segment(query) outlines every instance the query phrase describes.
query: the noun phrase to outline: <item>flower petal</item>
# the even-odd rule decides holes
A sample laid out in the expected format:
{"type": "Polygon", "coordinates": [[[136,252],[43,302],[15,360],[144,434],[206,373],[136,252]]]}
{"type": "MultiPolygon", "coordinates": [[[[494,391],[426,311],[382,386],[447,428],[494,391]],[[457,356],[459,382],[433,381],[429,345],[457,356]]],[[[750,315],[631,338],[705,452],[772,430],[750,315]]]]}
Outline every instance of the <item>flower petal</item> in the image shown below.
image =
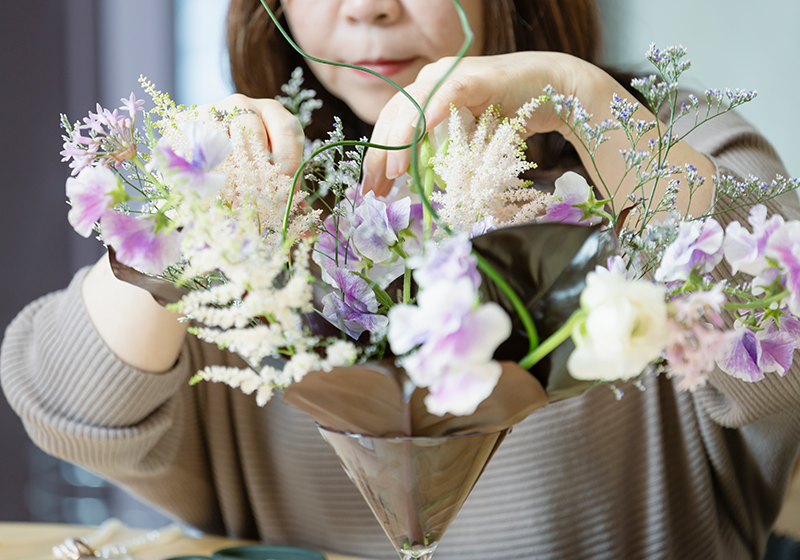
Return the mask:
{"type": "Polygon", "coordinates": [[[105,167],[86,167],[77,176],[68,178],[66,182],[66,193],[70,200],[72,206],[68,214],[68,221],[75,231],[84,237],[88,237],[92,231],[94,225],[108,208],[113,204],[113,198],[109,193],[117,189],[118,183],[115,173],[105,167]]]}
{"type": "Polygon", "coordinates": [[[154,230],[155,224],[153,220],[141,219],[109,210],[104,213],[100,221],[101,229],[104,241],[115,249],[118,260],[122,263],[151,274],[159,274],[169,265],[178,261],[181,257],[179,235],[176,231],[165,234],[156,234],[154,230]]]}

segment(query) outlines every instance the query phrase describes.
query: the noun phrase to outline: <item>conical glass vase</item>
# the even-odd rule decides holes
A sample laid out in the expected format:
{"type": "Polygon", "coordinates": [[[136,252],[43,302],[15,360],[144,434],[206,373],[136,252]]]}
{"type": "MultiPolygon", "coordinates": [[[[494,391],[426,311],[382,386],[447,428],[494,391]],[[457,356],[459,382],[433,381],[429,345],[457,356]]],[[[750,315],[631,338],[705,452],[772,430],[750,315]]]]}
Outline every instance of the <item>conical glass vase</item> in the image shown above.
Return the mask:
{"type": "Polygon", "coordinates": [[[365,499],[402,559],[431,559],[443,535],[457,514],[494,453],[510,429],[487,434],[483,433],[430,438],[422,437],[376,437],[345,433],[318,426],[323,437],[334,450],[348,475],[365,499]]]}

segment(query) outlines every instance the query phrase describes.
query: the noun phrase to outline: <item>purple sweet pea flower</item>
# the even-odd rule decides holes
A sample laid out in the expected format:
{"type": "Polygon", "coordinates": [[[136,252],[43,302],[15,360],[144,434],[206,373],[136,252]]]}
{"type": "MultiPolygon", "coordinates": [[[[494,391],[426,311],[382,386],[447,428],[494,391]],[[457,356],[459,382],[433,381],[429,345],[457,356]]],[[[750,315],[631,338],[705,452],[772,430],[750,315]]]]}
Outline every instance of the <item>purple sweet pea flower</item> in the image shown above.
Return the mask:
{"type": "Polygon", "coordinates": [[[463,318],[475,307],[476,301],[475,287],[469,278],[464,277],[453,281],[444,281],[436,283],[419,292],[417,305],[395,305],[389,312],[389,328],[387,336],[394,353],[398,355],[406,353],[416,346],[431,339],[444,337],[458,330],[461,326],[463,318]]]}
{"type": "Polygon", "coordinates": [[[446,414],[463,415],[472,414],[480,403],[488,397],[496,385],[502,371],[500,364],[492,360],[493,352],[511,334],[511,322],[507,314],[496,303],[487,303],[468,313],[463,317],[457,330],[441,338],[437,337],[425,342],[420,349],[403,360],[403,365],[416,386],[430,388],[430,394],[425,400],[428,411],[439,416],[446,414]]]}
{"type": "MultiPolygon", "coordinates": [[[[419,255],[422,251],[423,243],[423,223],[424,215],[422,203],[410,204],[409,215],[409,226],[402,232],[404,240],[403,249],[409,256],[419,255]]],[[[433,231],[436,231],[436,225],[432,224],[433,231]]]]}
{"type": "Polygon", "coordinates": [[[118,180],[114,173],[106,167],[86,167],[75,178],[71,177],[66,180],[66,195],[70,198],[71,208],[68,214],[68,221],[78,234],[84,237],[88,237],[92,231],[94,225],[108,208],[112,205],[114,200],[110,193],[118,188],[118,180]]]}
{"type": "Polygon", "coordinates": [[[751,234],[740,223],[735,221],[730,223],[725,230],[724,252],[725,258],[731,265],[734,274],[739,270],[754,276],[761,274],[769,266],[766,259],[766,249],[770,236],[784,224],[783,218],[779,215],[775,215],[766,220],[767,210],[764,205],[758,205],[751,208],[748,220],[754,230],[751,234]]]}
{"type": "Polygon", "coordinates": [[[712,271],[723,258],[722,246],[724,234],[720,224],[711,218],[702,223],[695,221],[680,223],[678,238],[666,249],[660,266],[655,275],[655,279],[660,282],[665,282],[688,279],[689,275],[692,271],[702,274],[712,271]]]}
{"type": "Polygon", "coordinates": [[[104,241],[115,249],[118,260],[122,263],[151,274],[160,274],[166,266],[179,260],[181,256],[178,231],[156,234],[154,230],[155,222],[151,220],[137,218],[107,209],[101,218],[100,223],[104,241]]]}
{"type": "Polygon", "coordinates": [[[466,367],[449,370],[435,386],[429,387],[429,394],[423,399],[427,409],[431,414],[442,416],[449,413],[458,416],[473,414],[480,403],[491,395],[502,373],[502,367],[497,361],[489,361],[480,363],[471,363],[466,367]]]}
{"type": "Polygon", "coordinates": [[[788,332],[775,330],[771,325],[764,331],[759,332],[757,335],[761,343],[762,349],[762,358],[760,363],[761,369],[765,372],[777,372],[780,376],[784,376],[793,363],[793,354],[797,344],[795,338],[788,332]]]}
{"type": "Polygon", "coordinates": [[[720,368],[731,376],[750,382],[754,382],[764,379],[766,372],[777,371],[782,377],[791,366],[793,354],[796,344],[794,337],[789,333],[768,328],[756,333],[741,324],[737,324],[735,334],[731,343],[724,353],[722,358],[717,362],[720,368]]]}
{"type": "Polygon", "coordinates": [[[600,222],[602,217],[594,216],[583,220],[584,210],[575,206],[588,202],[593,193],[591,187],[581,175],[573,172],[567,172],[556,180],[553,195],[556,200],[547,204],[545,215],[537,221],[542,222],[557,222],[590,226],[600,222]]]}
{"type": "Polygon", "coordinates": [[[365,330],[374,333],[381,333],[387,326],[389,321],[386,316],[376,314],[378,304],[374,294],[366,281],[346,269],[340,268],[333,268],[328,271],[331,277],[342,292],[330,293],[323,297],[323,316],[334,325],[344,330],[350,337],[357,339],[365,330]]]}
{"type": "Polygon", "coordinates": [[[470,278],[476,290],[480,285],[481,279],[477,269],[477,258],[471,254],[472,246],[466,234],[461,233],[447,238],[440,242],[438,246],[432,242],[427,243],[425,254],[408,259],[409,267],[414,270],[414,278],[419,286],[424,288],[433,284],[438,281],[449,281],[453,282],[462,277],[470,278]]]}
{"type": "Polygon", "coordinates": [[[411,203],[410,198],[406,197],[388,204],[376,198],[374,193],[370,192],[358,200],[354,213],[354,221],[353,240],[358,251],[365,257],[376,263],[384,262],[390,260],[395,254],[388,248],[398,242],[398,233],[409,226],[410,207],[411,203]]]}
{"type": "MultiPolygon", "coordinates": [[[[800,346],[800,321],[791,315],[782,315],[778,321],[778,327],[780,330],[789,334],[794,338],[797,346],[800,346]]],[[[783,311],[786,311],[785,307],[783,311]]]]}
{"type": "Polygon", "coordinates": [[[771,235],[767,244],[766,255],[776,260],[782,269],[784,286],[790,291],[787,303],[790,311],[795,317],[800,317],[800,221],[792,221],[784,224],[771,235]]]}
{"type": "Polygon", "coordinates": [[[222,173],[211,173],[211,171],[224,161],[233,149],[230,140],[223,132],[207,128],[204,122],[195,121],[180,124],[179,127],[187,139],[189,147],[185,157],[175,152],[164,137],[160,140],[155,151],[153,161],[148,165],[148,169],[159,169],[172,181],[172,185],[178,189],[195,191],[202,199],[215,194],[225,185],[226,175],[222,173]]]}

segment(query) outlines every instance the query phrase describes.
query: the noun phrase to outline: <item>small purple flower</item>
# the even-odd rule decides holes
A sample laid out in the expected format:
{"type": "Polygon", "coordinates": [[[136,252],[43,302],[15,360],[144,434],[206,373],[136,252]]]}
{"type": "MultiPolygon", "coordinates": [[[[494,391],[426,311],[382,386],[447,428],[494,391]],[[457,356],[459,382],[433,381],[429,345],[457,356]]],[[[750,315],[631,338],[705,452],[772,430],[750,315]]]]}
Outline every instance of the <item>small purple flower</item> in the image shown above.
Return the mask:
{"type": "Polygon", "coordinates": [[[115,249],[118,260],[122,263],[151,274],[159,274],[169,265],[178,261],[181,257],[179,235],[177,231],[155,234],[155,221],[146,219],[140,219],[111,210],[107,210],[101,218],[100,225],[104,241],[115,249]]]}
{"type": "Polygon", "coordinates": [[[631,280],[634,278],[635,274],[633,267],[628,267],[624,259],[618,255],[616,255],[607,257],[606,267],[604,267],[597,265],[594,271],[599,274],[605,274],[609,273],[618,275],[622,277],[626,280],[631,280]]]}
{"type": "Polygon", "coordinates": [[[424,254],[408,260],[409,267],[414,270],[414,278],[419,286],[424,288],[433,284],[438,281],[449,281],[453,282],[463,277],[470,278],[476,290],[480,285],[481,279],[477,269],[477,258],[471,254],[472,246],[466,234],[457,234],[443,240],[437,245],[432,242],[426,244],[424,254]]]}
{"type": "Polygon", "coordinates": [[[777,331],[770,327],[756,333],[741,324],[737,324],[735,335],[731,343],[717,363],[722,370],[734,377],[750,382],[758,381],[764,378],[766,372],[777,371],[782,377],[791,366],[793,353],[796,343],[794,337],[787,332],[777,331]]]}
{"type": "Polygon", "coordinates": [[[77,177],[69,177],[66,182],[66,195],[70,198],[71,208],[68,214],[69,223],[77,233],[84,237],[88,237],[92,231],[94,225],[108,208],[112,205],[114,200],[110,193],[118,188],[118,182],[114,173],[106,167],[87,167],[80,172],[77,177]]]}
{"type": "Polygon", "coordinates": [[[470,233],[470,239],[487,233],[496,229],[494,222],[494,218],[491,216],[486,216],[473,224],[470,233]]]}
{"type": "Polygon", "coordinates": [[[748,220],[753,229],[752,233],[748,232],[738,221],[731,222],[727,227],[725,232],[724,251],[725,258],[731,265],[734,274],[739,270],[754,276],[761,274],[769,266],[766,259],[766,249],[770,236],[784,224],[783,218],[777,214],[766,220],[767,210],[764,205],[758,205],[751,208],[748,220]]]}
{"type": "Polygon", "coordinates": [[[159,141],[152,160],[148,168],[161,170],[178,189],[195,191],[201,199],[214,195],[226,184],[226,174],[211,172],[226,159],[232,150],[230,139],[223,132],[207,128],[204,122],[195,121],[180,124],[179,127],[186,137],[189,147],[186,154],[181,155],[175,152],[164,137],[159,141]]]}
{"type": "Polygon", "coordinates": [[[358,251],[365,257],[376,263],[385,262],[391,259],[395,255],[389,248],[398,242],[398,233],[408,227],[409,223],[411,200],[407,197],[388,204],[376,198],[374,193],[370,192],[358,200],[354,213],[354,221],[353,240],[358,251]]]}
{"type": "Polygon", "coordinates": [[[776,260],[781,267],[784,285],[789,291],[788,303],[789,311],[796,317],[800,317],[800,221],[792,221],[784,224],[772,234],[767,244],[766,255],[776,260]]]}
{"type": "Polygon", "coordinates": [[[365,330],[371,333],[382,333],[386,328],[389,321],[386,316],[377,314],[378,304],[373,292],[365,280],[343,268],[333,268],[328,271],[331,277],[341,292],[332,292],[323,297],[323,316],[334,325],[343,330],[352,338],[358,339],[365,330]]]}
{"type": "Polygon", "coordinates": [[[131,159],[137,155],[134,130],[136,113],[143,103],[132,95],[128,100],[123,99],[124,107],[131,114],[130,118],[119,115],[118,110],[110,111],[97,104],[97,113],[90,113],[83,120],[84,124],[74,128],[65,142],[61,151],[62,161],[70,161],[73,176],[92,164],[120,167],[123,162],[131,159]],[[83,136],[83,131],[89,132],[83,136]]]}
{"type": "Polygon", "coordinates": [[[691,272],[704,274],[712,271],[723,258],[722,246],[724,237],[724,233],[719,223],[712,219],[708,219],[704,222],[694,221],[680,223],[678,237],[665,251],[661,264],[655,275],[656,281],[665,282],[688,279],[691,272]]]}
{"type": "Polygon", "coordinates": [[[121,102],[123,103],[123,108],[129,112],[131,118],[134,118],[137,112],[143,109],[145,103],[144,100],[137,100],[133,92],[132,92],[129,98],[121,98],[121,102]]]}
{"type": "Polygon", "coordinates": [[[587,219],[583,220],[584,210],[577,206],[589,202],[593,195],[591,187],[583,177],[573,172],[567,172],[555,181],[555,189],[553,195],[556,200],[547,204],[545,215],[537,220],[541,222],[557,222],[590,226],[599,223],[602,219],[598,216],[593,216],[587,219]]]}

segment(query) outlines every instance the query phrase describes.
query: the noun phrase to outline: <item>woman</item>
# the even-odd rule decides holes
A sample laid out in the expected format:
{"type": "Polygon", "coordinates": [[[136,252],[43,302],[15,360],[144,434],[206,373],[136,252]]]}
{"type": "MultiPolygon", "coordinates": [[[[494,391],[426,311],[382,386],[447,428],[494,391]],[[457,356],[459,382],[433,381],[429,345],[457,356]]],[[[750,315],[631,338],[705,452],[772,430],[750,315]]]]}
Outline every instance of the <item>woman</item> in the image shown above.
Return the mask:
{"type": "MultiPolygon", "coordinates": [[[[88,272],[80,272],[68,289],[31,303],[10,327],[3,347],[2,378],[4,389],[35,442],[49,452],[88,467],[203,530],[355,554],[374,559],[395,557],[386,537],[307,416],[275,400],[260,410],[250,397],[220,385],[187,386],[186,379],[204,364],[238,363],[236,358],[185,335],[184,326],[142,291],[114,280],[104,258],[88,272]]],[[[502,446],[437,551],[437,560],[500,558],[759,558],[798,450],[800,374],[796,365],[783,379],[773,375],[758,384],[744,384],[716,371],[708,386],[692,394],[675,392],[670,379],[650,379],[643,393],[632,389],[620,403],[604,387],[547,407],[520,423],[502,446]]],[[[446,118],[451,103],[479,113],[495,102],[509,113],[551,84],[560,92],[577,94],[597,120],[605,119],[611,95],[624,87],[595,65],[598,33],[594,2],[543,0],[467,0],[463,4],[477,36],[469,55],[462,64],[434,96],[428,112],[429,127],[446,118]]],[[[370,66],[389,75],[422,101],[464,39],[450,0],[283,0],[283,16],[296,41],[313,56],[370,66]]],[[[271,98],[300,60],[283,44],[257,0],[233,0],[228,17],[233,76],[240,94],[215,106],[254,110],[236,118],[269,146],[276,160],[292,172],[299,163],[301,138],[296,121],[271,98]]],[[[312,135],[321,136],[333,113],[343,117],[352,138],[369,131],[376,142],[399,145],[410,140],[416,116],[409,103],[383,84],[354,71],[314,65],[307,74],[327,103],[327,114],[316,117],[312,135]]],[[[694,164],[706,178],[720,170],[769,178],[783,168],[769,145],[732,114],[693,134],[690,144],[677,144],[671,160],[694,164]]],[[[543,165],[543,182],[567,168],[593,169],[579,146],[563,146],[572,140],[551,111],[541,110],[528,125],[534,136],[532,159],[543,165]]],[[[407,167],[408,155],[370,151],[365,167],[365,183],[379,193],[407,167]]],[[[613,182],[625,172],[617,150],[627,142],[617,135],[597,153],[601,175],[613,182]]],[[[711,204],[710,186],[692,201],[692,213],[701,213],[711,204]]],[[[784,215],[798,217],[797,200],[786,197],[784,215]]],[[[726,214],[722,220],[744,220],[745,212],[726,214]]]]}

